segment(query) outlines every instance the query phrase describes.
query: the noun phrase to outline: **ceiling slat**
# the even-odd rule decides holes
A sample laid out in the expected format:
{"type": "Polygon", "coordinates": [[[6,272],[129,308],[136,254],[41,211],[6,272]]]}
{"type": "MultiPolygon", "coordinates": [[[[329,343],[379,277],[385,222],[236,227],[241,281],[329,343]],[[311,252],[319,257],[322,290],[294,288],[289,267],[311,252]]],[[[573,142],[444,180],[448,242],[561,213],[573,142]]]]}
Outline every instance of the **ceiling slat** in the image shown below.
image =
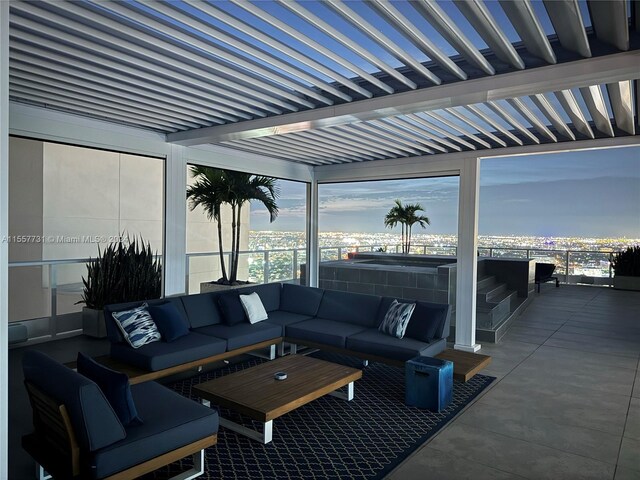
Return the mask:
{"type": "Polygon", "coordinates": [[[577,0],[544,0],[544,4],[559,40],[562,46],[567,49],[578,53],[582,56],[587,58],[592,56],[584,24],[579,5],[577,0]]]}
{"type": "Polygon", "coordinates": [[[575,135],[563,120],[559,113],[555,110],[545,95],[541,94],[531,95],[530,98],[538,108],[549,120],[559,133],[572,140],[575,140],[575,135]]]}
{"type": "Polygon", "coordinates": [[[486,129],[481,125],[473,120],[466,114],[460,112],[453,108],[446,108],[445,111],[465,123],[469,125],[483,134],[488,138],[497,143],[502,147],[506,147],[507,143],[493,134],[493,133],[486,129]]]}
{"type": "Polygon", "coordinates": [[[523,125],[518,121],[502,107],[498,103],[489,101],[489,102],[484,103],[506,122],[514,127],[524,135],[539,145],[540,140],[528,130],[528,128],[523,125]]]}
{"type": "Polygon", "coordinates": [[[446,130],[416,114],[408,114],[407,117],[433,131],[441,135],[449,140],[454,141],[472,150],[476,149],[475,145],[472,144],[463,139],[448,132],[446,130]]]}
{"type": "Polygon", "coordinates": [[[359,133],[378,141],[381,141],[389,144],[411,155],[420,155],[426,151],[426,149],[422,150],[415,148],[415,145],[411,142],[400,138],[390,133],[383,131],[375,126],[369,125],[363,122],[353,124],[344,126],[346,128],[350,130],[354,130],[359,133]]]}
{"type": "Polygon", "coordinates": [[[627,2],[624,0],[588,0],[587,4],[588,6],[593,27],[597,38],[604,42],[614,46],[620,50],[625,51],[629,50],[629,34],[627,10],[627,2]]]}
{"type": "Polygon", "coordinates": [[[485,147],[486,148],[491,148],[491,145],[487,142],[480,138],[474,133],[460,125],[450,121],[442,116],[433,112],[423,112],[422,115],[426,115],[456,131],[485,147]]]}
{"type": "Polygon", "coordinates": [[[523,141],[519,138],[514,135],[507,129],[503,127],[497,122],[475,105],[470,105],[463,107],[463,108],[471,112],[487,124],[494,128],[495,130],[500,132],[514,142],[519,145],[523,145],[523,141]]]}
{"type": "Polygon", "coordinates": [[[455,4],[499,59],[517,69],[521,70],[525,68],[524,62],[495,20],[491,13],[482,0],[454,0],[455,4]]]}
{"type": "Polygon", "coordinates": [[[500,0],[500,4],[523,41],[527,49],[534,55],[545,60],[548,64],[553,64],[557,63],[555,54],[529,0],[500,0]]]}
{"type": "Polygon", "coordinates": [[[448,137],[444,138],[433,133],[434,128],[428,124],[430,123],[410,114],[404,117],[395,117],[396,120],[409,127],[417,131],[420,135],[424,135],[433,141],[449,148],[454,151],[462,151],[462,149],[459,145],[452,143],[448,137]]]}
{"type": "Polygon", "coordinates": [[[610,116],[603,96],[602,91],[598,85],[580,88],[581,94],[585,102],[596,127],[600,131],[611,137],[615,136],[613,130],[610,120],[610,116]]]}
{"type": "Polygon", "coordinates": [[[631,81],[626,81],[607,84],[607,89],[616,124],[618,128],[632,135],[636,134],[633,115],[633,93],[631,81]]]}
{"type": "Polygon", "coordinates": [[[524,103],[521,99],[517,98],[507,99],[507,103],[532,124],[532,125],[537,131],[551,140],[557,143],[557,137],[548,129],[546,125],[539,120],[536,116],[524,103]]]}
{"type": "Polygon", "coordinates": [[[588,122],[578,104],[571,90],[562,90],[554,93],[556,97],[571,119],[575,128],[581,133],[591,138],[595,138],[594,134],[588,122]]]}

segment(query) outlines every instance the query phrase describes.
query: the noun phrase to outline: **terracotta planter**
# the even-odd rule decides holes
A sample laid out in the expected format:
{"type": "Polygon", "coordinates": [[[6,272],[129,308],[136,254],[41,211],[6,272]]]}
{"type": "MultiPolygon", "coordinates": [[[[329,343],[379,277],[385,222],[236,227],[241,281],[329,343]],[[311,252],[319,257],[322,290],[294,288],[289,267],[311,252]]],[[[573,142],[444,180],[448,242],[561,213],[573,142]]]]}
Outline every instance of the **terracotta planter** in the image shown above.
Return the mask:
{"type": "Polygon", "coordinates": [[[89,336],[97,338],[106,338],[106,327],[104,317],[104,311],[83,307],[82,312],[82,324],[83,334],[89,336]]]}
{"type": "Polygon", "coordinates": [[[209,282],[202,282],[200,285],[200,293],[205,293],[222,291],[227,290],[243,288],[253,286],[256,284],[252,283],[237,285],[226,285],[209,282]]]}
{"type": "Polygon", "coordinates": [[[626,276],[622,276],[616,275],[613,279],[613,284],[615,289],[622,290],[640,291],[640,277],[626,276]]]}

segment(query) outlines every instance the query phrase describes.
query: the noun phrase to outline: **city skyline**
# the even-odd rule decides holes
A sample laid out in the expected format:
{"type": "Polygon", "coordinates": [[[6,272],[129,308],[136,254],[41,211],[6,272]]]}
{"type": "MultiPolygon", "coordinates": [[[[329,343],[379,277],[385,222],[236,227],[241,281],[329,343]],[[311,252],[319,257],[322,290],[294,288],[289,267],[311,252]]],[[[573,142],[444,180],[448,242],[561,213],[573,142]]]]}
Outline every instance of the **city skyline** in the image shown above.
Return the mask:
{"type": "MultiPolygon", "coordinates": [[[[588,237],[640,237],[640,147],[631,147],[577,152],[570,152],[522,157],[510,157],[486,159],[481,161],[479,228],[479,235],[514,235],[588,237]]],[[[382,219],[397,197],[404,202],[421,203],[432,222],[426,230],[416,229],[415,233],[440,234],[455,234],[457,230],[458,177],[448,177],[341,184],[320,185],[319,212],[320,231],[349,232],[386,232],[382,219]]],[[[282,214],[275,223],[269,225],[265,211],[252,205],[251,230],[304,230],[306,210],[304,184],[282,181],[282,195],[278,202],[282,214]]]]}

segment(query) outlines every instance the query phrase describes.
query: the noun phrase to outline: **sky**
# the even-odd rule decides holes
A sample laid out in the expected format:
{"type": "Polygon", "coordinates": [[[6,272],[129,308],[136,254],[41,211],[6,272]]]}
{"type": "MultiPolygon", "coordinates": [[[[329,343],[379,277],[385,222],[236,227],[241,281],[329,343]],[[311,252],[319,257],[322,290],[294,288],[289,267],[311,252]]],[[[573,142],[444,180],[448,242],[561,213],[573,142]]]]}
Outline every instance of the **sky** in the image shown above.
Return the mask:
{"type": "MultiPolygon", "coordinates": [[[[481,161],[479,231],[480,235],[512,235],[640,238],[640,146],[531,156],[487,159],[481,161]]],[[[320,185],[319,211],[320,231],[367,232],[385,232],[383,219],[397,197],[405,203],[421,203],[432,223],[425,231],[419,229],[413,233],[456,234],[457,225],[458,177],[419,179],[320,185]]],[[[257,205],[252,205],[251,230],[304,231],[305,212],[305,184],[281,181],[280,216],[273,224],[269,224],[266,212],[257,205]]]]}

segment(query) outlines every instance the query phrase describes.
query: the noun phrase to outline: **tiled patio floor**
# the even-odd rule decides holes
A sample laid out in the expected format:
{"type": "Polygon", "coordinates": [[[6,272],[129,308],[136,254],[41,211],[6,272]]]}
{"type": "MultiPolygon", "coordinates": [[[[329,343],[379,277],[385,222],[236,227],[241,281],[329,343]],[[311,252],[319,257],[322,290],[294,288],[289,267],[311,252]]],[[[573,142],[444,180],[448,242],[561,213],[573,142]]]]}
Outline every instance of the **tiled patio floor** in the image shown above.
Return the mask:
{"type": "Polygon", "coordinates": [[[640,479],[640,374],[638,370],[640,354],[640,293],[624,292],[603,288],[546,285],[522,316],[516,322],[499,345],[484,344],[481,353],[492,355],[494,362],[483,372],[499,379],[485,395],[394,471],[389,477],[394,480],[433,479],[579,479],[607,480],[640,479]]]}

